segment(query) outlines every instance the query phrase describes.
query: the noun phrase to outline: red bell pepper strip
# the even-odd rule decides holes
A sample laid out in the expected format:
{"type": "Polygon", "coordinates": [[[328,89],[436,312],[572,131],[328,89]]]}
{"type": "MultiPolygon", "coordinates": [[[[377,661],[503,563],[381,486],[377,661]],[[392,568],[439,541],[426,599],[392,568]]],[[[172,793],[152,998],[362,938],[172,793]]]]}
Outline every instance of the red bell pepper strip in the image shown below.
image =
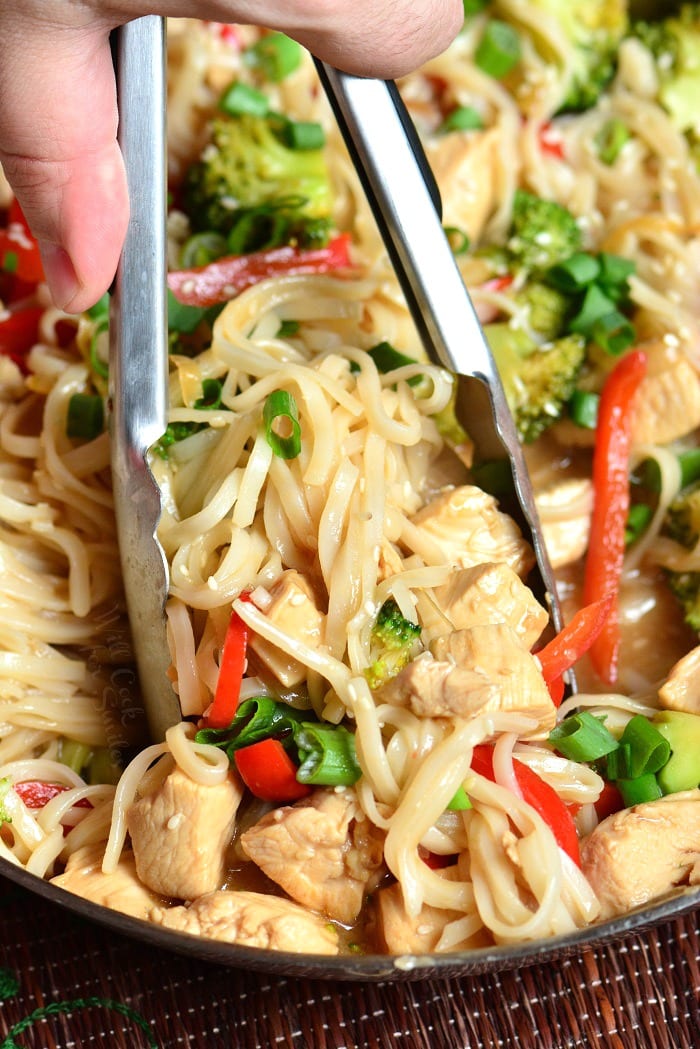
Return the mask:
{"type": "Polygon", "coordinates": [[[555,704],[559,705],[563,691],[563,674],[572,667],[591,646],[604,627],[613,605],[614,596],[611,592],[603,598],[578,610],[569,623],[547,644],[534,654],[541,665],[543,676],[555,704]]]}
{"type": "Polygon", "coordinates": [[[618,788],[612,783],[606,782],[599,798],[594,804],[594,806],[597,816],[600,821],[625,807],[622,796],[618,788]]]}
{"type": "Polygon", "coordinates": [[[326,247],[315,249],[303,249],[293,246],[283,246],[251,254],[226,256],[204,266],[182,271],[174,271],[168,274],[168,285],[174,296],[183,304],[205,308],[230,300],[247,288],[267,278],[288,275],[321,274],[349,268],[351,264],[349,252],[350,234],[344,233],[331,240],[326,247]]]}
{"type": "Polygon", "coordinates": [[[634,398],[647,371],[647,357],[643,351],[635,350],[622,357],[606,380],[600,397],[593,463],[594,501],[588,550],[584,573],[583,604],[592,604],[612,593],[613,599],[611,609],[604,626],[590,649],[590,657],[594,670],[607,685],[617,681],[620,635],[617,607],[625,548],[625,531],[629,502],[629,458],[632,419],[631,408],[634,398]]]}
{"type": "Polygon", "coordinates": [[[13,360],[24,373],[28,371],[25,358],[27,353],[38,340],[38,331],[40,319],[44,311],[42,307],[29,307],[15,312],[10,311],[0,313],[0,356],[6,356],[13,360]]]}
{"type": "MultiPolygon", "coordinates": [[[[70,788],[64,785],[35,780],[36,781],[25,781],[12,784],[12,789],[29,809],[41,809],[56,796],[67,791],[70,788]]],[[[93,808],[92,803],[85,797],[75,803],[76,807],[93,808]]]]}
{"type": "Polygon", "coordinates": [[[558,131],[548,121],[540,126],[538,139],[540,148],[542,152],[558,159],[564,159],[564,143],[558,131]]]}
{"type": "Polygon", "coordinates": [[[235,715],[239,700],[240,690],[246,664],[248,627],[234,610],[230,618],[223,646],[214,699],[205,716],[205,722],[208,727],[220,729],[228,727],[235,715]]]}
{"type": "Polygon", "coordinates": [[[0,269],[17,277],[21,281],[34,286],[45,279],[38,244],[30,230],[19,205],[16,200],[12,200],[8,215],[8,226],[0,231],[0,269]]]}
{"type": "MultiPolygon", "coordinates": [[[[577,866],[581,865],[577,831],[571,813],[554,789],[525,764],[514,758],[513,763],[514,774],[525,802],[535,809],[551,830],[557,843],[577,866]]],[[[474,747],[471,769],[478,774],[494,782],[495,778],[493,770],[493,747],[484,744],[474,747]]]]}
{"type": "Polygon", "coordinates": [[[311,787],[296,780],[297,767],[287,753],[280,740],[269,738],[234,752],[234,758],[237,769],[246,786],[256,797],[272,802],[288,802],[297,800],[311,793],[311,787]]]}

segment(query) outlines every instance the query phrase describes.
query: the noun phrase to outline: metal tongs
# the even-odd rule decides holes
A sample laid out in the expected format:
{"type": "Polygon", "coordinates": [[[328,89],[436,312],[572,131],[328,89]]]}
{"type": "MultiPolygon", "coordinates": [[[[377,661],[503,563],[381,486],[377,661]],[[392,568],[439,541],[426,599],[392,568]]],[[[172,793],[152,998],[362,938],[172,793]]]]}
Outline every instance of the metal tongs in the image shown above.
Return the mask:
{"type": "MultiPolygon", "coordinates": [[[[139,673],[151,734],[158,740],[180,717],[179,703],[166,674],[170,660],[165,636],[164,611],[168,582],[167,562],[155,535],[161,508],[159,491],[148,466],[147,450],[165,430],[167,402],[167,342],[165,240],[165,52],[163,20],[151,15],[128,24],[119,33],[117,64],[121,146],[126,161],[132,210],[131,221],[116,280],[110,328],[112,334],[111,377],[114,492],[125,589],[139,673]]],[[[496,367],[440,221],[440,196],[411,122],[393,83],[356,77],[317,62],[320,78],[354,162],[428,356],[458,376],[456,415],[474,442],[477,462],[501,464],[499,502],[515,517],[533,546],[537,561],[536,577],[529,580],[538,597],[549,605],[555,629],[562,627],[553,574],[546,552],[525,461],[496,367]]]]}

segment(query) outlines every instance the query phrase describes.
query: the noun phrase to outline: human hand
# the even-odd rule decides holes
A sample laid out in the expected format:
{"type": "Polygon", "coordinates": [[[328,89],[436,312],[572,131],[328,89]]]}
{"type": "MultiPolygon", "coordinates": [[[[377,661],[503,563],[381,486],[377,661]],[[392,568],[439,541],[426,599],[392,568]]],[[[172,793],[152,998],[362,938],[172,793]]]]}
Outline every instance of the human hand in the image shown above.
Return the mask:
{"type": "Polygon", "coordinates": [[[128,221],[128,196],[122,159],[116,139],[117,117],[115,86],[108,33],[121,23],[146,13],[265,25],[291,35],[322,59],[355,74],[389,77],[400,76],[446,47],[463,22],[463,4],[457,0],[393,0],[385,5],[374,0],[356,0],[350,5],[337,0],[120,0],[0,0],[0,162],[41,248],[45,273],[57,306],[76,313],[92,305],[112,282],[128,221]]]}

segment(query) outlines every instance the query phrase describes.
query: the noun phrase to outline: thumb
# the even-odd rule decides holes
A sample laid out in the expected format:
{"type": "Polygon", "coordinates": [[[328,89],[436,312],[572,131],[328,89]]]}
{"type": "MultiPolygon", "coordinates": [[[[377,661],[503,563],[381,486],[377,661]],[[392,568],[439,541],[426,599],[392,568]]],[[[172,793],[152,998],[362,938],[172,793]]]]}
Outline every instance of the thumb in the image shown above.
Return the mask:
{"type": "Polygon", "coordinates": [[[5,5],[0,20],[4,45],[0,73],[0,160],[32,230],[39,241],[47,280],[57,305],[74,313],[89,307],[109,287],[115,271],[128,220],[128,195],[122,157],[116,141],[117,107],[108,26],[49,26],[38,24],[34,33],[13,26],[13,12],[5,5]]]}

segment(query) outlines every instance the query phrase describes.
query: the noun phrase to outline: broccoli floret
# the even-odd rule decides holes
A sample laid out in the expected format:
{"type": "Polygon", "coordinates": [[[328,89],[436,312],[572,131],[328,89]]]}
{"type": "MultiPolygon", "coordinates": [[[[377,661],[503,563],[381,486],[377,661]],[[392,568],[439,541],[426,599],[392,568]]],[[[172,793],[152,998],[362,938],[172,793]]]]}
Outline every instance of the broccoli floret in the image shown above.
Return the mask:
{"type": "MultiPolygon", "coordinates": [[[[662,531],[668,537],[689,550],[693,550],[700,540],[700,481],[686,487],[671,503],[667,511],[662,531]]],[[[681,606],[685,620],[693,630],[700,631],[700,572],[692,571],[678,571],[667,570],[666,575],[671,590],[681,606]]]]}
{"type": "Polygon", "coordinates": [[[381,606],[371,632],[372,651],[374,658],[370,666],[365,669],[364,674],[371,688],[377,688],[399,672],[413,658],[416,645],[422,631],[419,625],[408,620],[403,616],[397,603],[391,597],[381,606]]]}
{"type": "Polygon", "coordinates": [[[511,409],[520,439],[525,443],[531,443],[561,416],[576,387],[576,381],[586,356],[586,342],[583,336],[574,333],[538,346],[521,330],[513,329],[506,323],[496,323],[484,327],[503,384],[506,398],[511,409]]]}
{"type": "Polygon", "coordinates": [[[700,481],[686,487],[669,505],[664,523],[664,534],[687,549],[694,549],[700,539],[700,481]]]}
{"type": "Polygon", "coordinates": [[[697,100],[700,89],[700,3],[687,3],[682,5],[677,13],[657,21],[636,21],[632,27],[632,33],[644,44],[654,57],[658,78],[658,101],[668,112],[678,131],[697,134],[700,129],[700,117],[698,113],[697,100]]]}
{"type": "MultiPolygon", "coordinates": [[[[566,65],[567,77],[561,109],[568,111],[582,111],[594,105],[614,74],[617,48],[628,27],[628,0],[542,0],[532,0],[527,9],[535,13],[540,11],[544,17],[552,20],[571,47],[570,61],[566,65]]],[[[535,45],[546,49],[546,35],[539,39],[535,34],[535,45]]],[[[555,58],[547,48],[546,59],[555,58]]],[[[536,33],[536,29],[528,24],[528,31],[536,33]]]]}
{"type": "Polygon", "coordinates": [[[12,818],[5,806],[4,799],[11,787],[11,782],[9,778],[2,778],[0,781],[0,826],[4,823],[12,823],[12,818]]]}
{"type": "Polygon", "coordinates": [[[572,305],[572,298],[563,292],[541,281],[531,281],[516,295],[516,302],[526,310],[530,327],[547,339],[554,339],[563,333],[572,305]]]}
{"type": "Polygon", "coordinates": [[[211,139],[200,159],[186,173],[183,186],[183,204],[194,229],[230,233],[243,212],[266,205],[283,213],[299,219],[297,237],[309,225],[313,239],[317,239],[317,224],[327,224],[332,204],[330,183],[322,149],[293,149],[288,147],[277,133],[280,118],[271,115],[259,117],[246,114],[234,117],[223,116],[213,121],[211,139]]]}
{"type": "Polygon", "coordinates": [[[507,246],[516,267],[535,273],[543,272],[580,250],[582,242],[582,233],[573,214],[557,202],[539,197],[519,188],[514,195],[511,225],[507,246]]]}

